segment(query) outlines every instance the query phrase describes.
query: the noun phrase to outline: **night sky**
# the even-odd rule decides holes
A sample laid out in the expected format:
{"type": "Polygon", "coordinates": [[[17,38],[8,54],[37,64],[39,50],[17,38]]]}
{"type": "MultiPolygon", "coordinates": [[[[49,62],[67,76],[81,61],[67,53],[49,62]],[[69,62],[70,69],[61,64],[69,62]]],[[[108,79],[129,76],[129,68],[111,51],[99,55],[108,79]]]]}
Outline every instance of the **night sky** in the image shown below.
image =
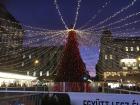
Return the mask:
{"type": "MultiPolygon", "coordinates": [[[[19,22],[24,24],[33,26],[37,27],[41,27],[51,29],[55,29],[53,30],[60,29],[64,29],[64,25],[63,25],[57,12],[54,5],[53,0],[9,0],[6,4],[6,6],[9,11],[19,22]]],[[[76,28],[78,28],[85,24],[89,19],[96,14],[97,14],[97,18],[94,19],[87,27],[95,25],[101,21],[105,19],[114,13],[118,11],[122,8],[126,6],[131,3],[132,0],[110,0],[110,2],[103,10],[102,7],[108,0],[83,0],[81,4],[81,7],[79,13],[79,17],[77,23],[76,28]],[[96,12],[100,10],[101,11],[99,14],[96,12]]],[[[77,6],[77,1],[79,0],[58,0],[58,3],[63,16],[65,21],[68,26],[74,23],[75,14],[77,6]]],[[[85,50],[82,46],[81,49],[81,54],[83,58],[87,65],[89,71],[94,71],[95,65],[97,61],[99,52],[98,46],[96,45],[93,47],[88,47],[88,54],[86,54],[85,50]]],[[[140,10],[140,0],[136,0],[138,1],[131,7],[124,12],[120,14],[106,23],[105,24],[113,22],[118,20],[133,13],[139,12],[140,10]]],[[[128,28],[135,27],[139,32],[140,23],[139,23],[132,25],[123,29],[114,30],[116,31],[125,30],[126,28],[130,29],[128,28]]],[[[130,19],[124,22],[124,23],[118,24],[115,26],[120,26],[123,24],[131,22],[140,18],[140,16],[136,16],[136,17],[130,19]]]]}

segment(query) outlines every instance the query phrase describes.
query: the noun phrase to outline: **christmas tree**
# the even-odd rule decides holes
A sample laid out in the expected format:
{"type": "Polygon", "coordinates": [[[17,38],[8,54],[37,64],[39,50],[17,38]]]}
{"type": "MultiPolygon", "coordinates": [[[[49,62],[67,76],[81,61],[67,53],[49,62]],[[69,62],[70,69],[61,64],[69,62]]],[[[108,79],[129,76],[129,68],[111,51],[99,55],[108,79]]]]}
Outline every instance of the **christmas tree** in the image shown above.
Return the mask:
{"type": "Polygon", "coordinates": [[[59,64],[56,70],[57,70],[57,74],[55,80],[57,82],[82,82],[84,81],[83,78],[86,72],[86,68],[84,62],[83,63],[82,59],[80,55],[80,52],[78,46],[78,44],[76,36],[76,31],[72,30],[71,29],[68,33],[68,37],[67,42],[64,49],[63,55],[59,64]]]}

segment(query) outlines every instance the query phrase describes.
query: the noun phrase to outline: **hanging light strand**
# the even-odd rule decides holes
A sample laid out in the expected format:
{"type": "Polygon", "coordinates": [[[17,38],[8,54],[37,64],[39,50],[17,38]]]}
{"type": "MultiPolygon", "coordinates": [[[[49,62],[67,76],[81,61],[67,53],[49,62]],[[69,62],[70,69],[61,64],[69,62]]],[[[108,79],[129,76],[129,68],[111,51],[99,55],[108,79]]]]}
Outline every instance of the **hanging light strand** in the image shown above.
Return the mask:
{"type": "Polygon", "coordinates": [[[83,0],[78,0],[78,3],[76,13],[75,19],[73,27],[73,29],[75,29],[77,22],[79,14],[80,6],[82,5],[80,5],[82,1],[83,0]]]}
{"type": "Polygon", "coordinates": [[[58,15],[59,15],[63,25],[64,25],[65,29],[68,29],[68,27],[65,22],[59,8],[57,0],[54,0],[54,2],[56,9],[58,13],[58,15]]]}

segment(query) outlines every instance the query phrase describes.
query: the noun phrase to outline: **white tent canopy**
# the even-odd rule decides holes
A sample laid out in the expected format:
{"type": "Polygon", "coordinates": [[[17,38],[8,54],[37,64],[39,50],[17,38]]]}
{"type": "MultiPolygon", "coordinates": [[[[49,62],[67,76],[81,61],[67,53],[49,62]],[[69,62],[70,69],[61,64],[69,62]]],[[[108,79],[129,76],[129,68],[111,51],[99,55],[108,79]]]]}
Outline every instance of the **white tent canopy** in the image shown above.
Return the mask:
{"type": "Polygon", "coordinates": [[[29,76],[25,75],[17,74],[12,73],[0,72],[0,78],[11,79],[24,80],[34,80],[38,77],[29,76]]]}

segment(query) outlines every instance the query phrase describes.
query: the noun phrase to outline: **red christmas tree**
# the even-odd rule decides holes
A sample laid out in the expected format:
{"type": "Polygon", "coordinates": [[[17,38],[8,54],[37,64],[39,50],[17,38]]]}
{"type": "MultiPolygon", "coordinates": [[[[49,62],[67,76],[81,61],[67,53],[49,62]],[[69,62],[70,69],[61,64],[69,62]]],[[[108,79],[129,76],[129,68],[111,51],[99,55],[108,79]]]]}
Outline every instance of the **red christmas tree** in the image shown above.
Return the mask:
{"type": "Polygon", "coordinates": [[[68,37],[67,42],[65,46],[62,58],[59,65],[58,66],[56,70],[57,70],[57,75],[55,79],[56,82],[82,82],[83,80],[84,74],[85,76],[86,68],[84,62],[83,63],[82,59],[80,55],[80,52],[78,46],[78,44],[76,36],[76,32],[74,30],[70,30],[68,33],[68,37]]]}

